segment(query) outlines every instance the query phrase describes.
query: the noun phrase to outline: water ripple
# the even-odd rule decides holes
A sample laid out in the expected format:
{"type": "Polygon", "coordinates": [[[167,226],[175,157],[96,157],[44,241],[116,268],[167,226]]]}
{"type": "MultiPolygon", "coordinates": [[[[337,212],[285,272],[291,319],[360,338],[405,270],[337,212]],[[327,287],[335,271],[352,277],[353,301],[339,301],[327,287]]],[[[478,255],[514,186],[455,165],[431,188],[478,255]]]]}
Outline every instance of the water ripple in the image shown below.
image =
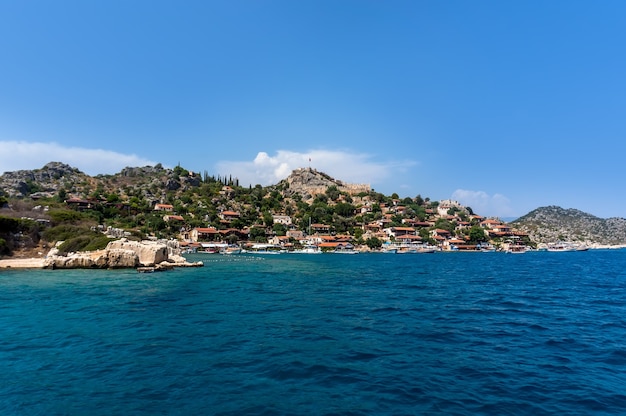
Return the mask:
{"type": "Polygon", "coordinates": [[[422,256],[361,255],[357,256],[204,256],[206,267],[143,276],[132,271],[0,271],[0,414],[92,415],[195,414],[238,415],[353,415],[440,414],[451,415],[626,414],[626,250],[575,252],[569,257],[533,252],[522,256],[465,253],[422,256]]]}

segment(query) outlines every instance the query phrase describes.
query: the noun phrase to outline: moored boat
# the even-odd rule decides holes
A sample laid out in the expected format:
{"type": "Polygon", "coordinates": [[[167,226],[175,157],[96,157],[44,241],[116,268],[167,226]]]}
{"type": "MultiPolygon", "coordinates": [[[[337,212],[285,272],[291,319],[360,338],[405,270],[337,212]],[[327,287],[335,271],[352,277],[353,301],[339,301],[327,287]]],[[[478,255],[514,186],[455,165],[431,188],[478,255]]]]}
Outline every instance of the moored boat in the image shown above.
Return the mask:
{"type": "Polygon", "coordinates": [[[563,242],[559,241],[559,242],[552,243],[548,243],[547,246],[547,251],[552,252],[571,252],[576,251],[577,247],[575,244],[567,242],[563,242]]]}
{"type": "Polygon", "coordinates": [[[527,252],[529,248],[525,245],[521,244],[510,244],[505,250],[506,253],[518,254],[522,254],[527,252]]]}
{"type": "Polygon", "coordinates": [[[477,250],[478,250],[482,252],[494,252],[497,250],[496,249],[492,244],[488,243],[480,243],[476,245],[477,250]]]}
{"type": "Polygon", "coordinates": [[[219,253],[223,255],[228,255],[239,254],[243,251],[242,250],[240,247],[236,246],[229,246],[220,250],[219,253]]]}
{"type": "Polygon", "coordinates": [[[322,253],[322,251],[318,246],[314,245],[310,244],[312,245],[307,245],[300,249],[292,251],[291,253],[298,254],[318,254],[322,253]]]}
{"type": "Polygon", "coordinates": [[[279,246],[272,244],[266,244],[261,243],[257,244],[254,244],[248,247],[244,250],[242,250],[242,253],[255,254],[280,254],[284,252],[279,246]]]}
{"type": "Polygon", "coordinates": [[[398,250],[397,248],[393,247],[383,247],[380,251],[381,253],[390,254],[397,254],[398,250]]]}
{"type": "Polygon", "coordinates": [[[227,245],[229,244],[221,243],[201,243],[201,245],[202,249],[197,250],[197,253],[202,254],[218,254],[224,249],[229,246],[227,245]]]}
{"type": "Polygon", "coordinates": [[[359,254],[359,251],[352,249],[347,248],[343,248],[341,249],[336,249],[330,252],[330,253],[339,254],[359,254]]]}
{"type": "Polygon", "coordinates": [[[507,253],[519,254],[526,253],[530,248],[524,244],[518,237],[512,237],[502,245],[503,252],[507,253]]]}
{"type": "Polygon", "coordinates": [[[422,254],[433,253],[439,250],[440,248],[421,243],[417,244],[413,244],[409,243],[410,244],[401,244],[393,247],[396,251],[397,254],[422,254]]]}

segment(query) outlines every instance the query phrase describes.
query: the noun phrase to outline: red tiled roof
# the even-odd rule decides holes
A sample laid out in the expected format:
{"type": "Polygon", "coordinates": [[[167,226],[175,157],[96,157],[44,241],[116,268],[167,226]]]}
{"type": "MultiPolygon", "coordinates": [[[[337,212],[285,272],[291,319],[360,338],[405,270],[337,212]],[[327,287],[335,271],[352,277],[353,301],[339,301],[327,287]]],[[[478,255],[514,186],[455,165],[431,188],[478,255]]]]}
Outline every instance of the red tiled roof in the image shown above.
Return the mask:
{"type": "Polygon", "coordinates": [[[218,233],[218,230],[212,227],[208,228],[202,228],[198,227],[197,229],[196,227],[197,232],[206,234],[211,233],[215,234],[218,233]]]}
{"type": "Polygon", "coordinates": [[[392,227],[392,230],[399,231],[410,231],[414,232],[416,230],[412,227],[392,227]]]}
{"type": "Polygon", "coordinates": [[[408,235],[404,235],[396,237],[396,239],[411,240],[419,240],[423,239],[419,236],[417,235],[412,235],[406,234],[408,235]]]}
{"type": "Polygon", "coordinates": [[[335,248],[339,247],[346,246],[346,243],[338,242],[323,242],[325,243],[321,243],[317,246],[321,247],[328,248],[335,248]]]}

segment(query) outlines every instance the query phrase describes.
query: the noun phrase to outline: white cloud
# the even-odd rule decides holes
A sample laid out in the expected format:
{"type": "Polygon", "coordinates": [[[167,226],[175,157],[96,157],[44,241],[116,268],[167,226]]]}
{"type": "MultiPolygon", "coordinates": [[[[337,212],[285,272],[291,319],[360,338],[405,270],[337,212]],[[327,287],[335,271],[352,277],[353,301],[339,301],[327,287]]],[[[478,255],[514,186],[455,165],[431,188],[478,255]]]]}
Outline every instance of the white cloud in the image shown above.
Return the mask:
{"type": "Polygon", "coordinates": [[[416,163],[411,161],[395,161],[384,163],[372,161],[370,155],[345,151],[313,150],[303,153],[283,150],[279,150],[273,157],[265,152],[259,152],[253,161],[224,161],[218,162],[216,168],[219,175],[231,175],[239,179],[240,185],[245,186],[259,184],[265,186],[275,184],[284,179],[295,169],[309,166],[327,174],[339,180],[350,183],[367,183],[373,185],[381,183],[399,171],[403,171],[416,163]]]}
{"type": "Polygon", "coordinates": [[[16,141],[0,141],[0,173],[25,169],[28,170],[41,168],[46,164],[53,161],[65,163],[90,175],[103,174],[113,174],[128,166],[134,167],[138,166],[155,165],[155,162],[133,155],[124,154],[101,149],[93,149],[74,147],[67,147],[53,142],[49,143],[16,141]]]}
{"type": "Polygon", "coordinates": [[[483,191],[477,191],[458,189],[453,192],[451,199],[455,200],[462,204],[462,205],[471,207],[475,213],[484,216],[505,218],[515,216],[514,209],[510,206],[510,202],[508,198],[501,194],[490,195],[483,191]]]}

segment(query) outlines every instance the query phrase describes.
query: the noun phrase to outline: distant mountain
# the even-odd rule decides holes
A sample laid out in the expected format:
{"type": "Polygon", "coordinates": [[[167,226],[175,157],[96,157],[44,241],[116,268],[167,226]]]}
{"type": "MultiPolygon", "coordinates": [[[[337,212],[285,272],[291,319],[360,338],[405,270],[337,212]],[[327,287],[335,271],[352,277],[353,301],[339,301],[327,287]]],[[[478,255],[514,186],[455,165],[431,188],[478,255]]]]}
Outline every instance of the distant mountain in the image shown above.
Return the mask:
{"type": "Polygon", "coordinates": [[[532,240],[538,242],[552,242],[560,240],[567,241],[584,241],[602,244],[626,244],[626,218],[615,218],[603,219],[576,209],[565,209],[558,206],[547,206],[538,208],[512,222],[512,226],[519,230],[527,232],[532,240]]]}

